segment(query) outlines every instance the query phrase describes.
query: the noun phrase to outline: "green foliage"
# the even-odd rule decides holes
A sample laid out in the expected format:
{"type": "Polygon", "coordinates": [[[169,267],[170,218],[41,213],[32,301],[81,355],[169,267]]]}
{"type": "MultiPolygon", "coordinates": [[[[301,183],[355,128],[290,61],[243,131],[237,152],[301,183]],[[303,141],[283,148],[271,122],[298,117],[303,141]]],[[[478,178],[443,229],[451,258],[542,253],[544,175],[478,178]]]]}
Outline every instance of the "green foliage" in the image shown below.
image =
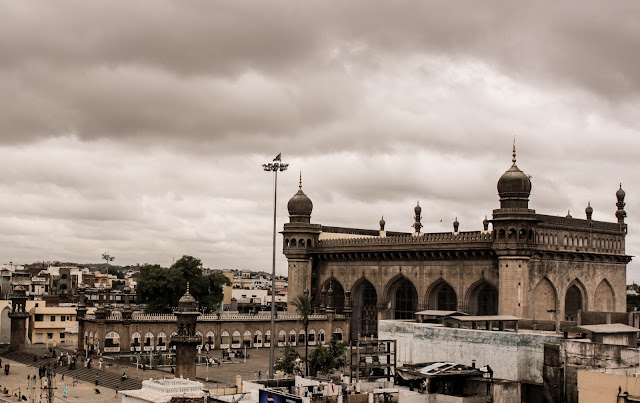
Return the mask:
{"type": "Polygon", "coordinates": [[[112,275],[116,276],[117,279],[124,279],[124,273],[119,269],[115,267],[111,267],[111,266],[107,268],[107,273],[112,275]]]}
{"type": "Polygon", "coordinates": [[[634,308],[640,310],[640,295],[627,295],[627,312],[631,312],[634,311],[634,308]]]}
{"type": "Polygon", "coordinates": [[[312,312],[312,308],[311,299],[308,294],[302,294],[292,299],[291,303],[296,309],[297,313],[301,316],[300,321],[303,325],[305,329],[305,334],[309,324],[309,316],[312,312]]]}
{"type": "Polygon", "coordinates": [[[346,358],[345,351],[348,343],[339,342],[332,338],[327,345],[319,345],[310,355],[308,361],[310,376],[316,376],[320,373],[327,375],[331,374],[334,371],[339,371],[346,366],[346,358]]]}
{"type": "Polygon", "coordinates": [[[171,307],[176,307],[181,296],[185,294],[187,281],[190,285],[190,292],[198,302],[200,307],[206,311],[215,310],[221,301],[223,294],[223,285],[230,283],[228,278],[220,273],[203,276],[200,259],[189,256],[183,256],[168,269],[155,265],[144,264],[140,269],[140,274],[137,281],[137,291],[138,301],[147,304],[146,313],[171,313],[171,307]]]}
{"type": "MultiPolygon", "coordinates": [[[[305,362],[308,362],[308,334],[309,316],[312,312],[312,306],[311,299],[308,293],[306,294],[302,294],[298,296],[291,301],[292,306],[296,307],[296,310],[300,316],[300,321],[304,327],[305,335],[305,362]]],[[[305,376],[309,376],[309,366],[305,364],[305,376]]]]}
{"type": "Polygon", "coordinates": [[[300,357],[296,350],[288,343],[287,344],[282,352],[282,357],[279,357],[274,364],[274,371],[281,371],[287,374],[296,374],[300,372],[299,365],[296,364],[301,361],[296,362],[296,360],[300,360],[300,357]]]}

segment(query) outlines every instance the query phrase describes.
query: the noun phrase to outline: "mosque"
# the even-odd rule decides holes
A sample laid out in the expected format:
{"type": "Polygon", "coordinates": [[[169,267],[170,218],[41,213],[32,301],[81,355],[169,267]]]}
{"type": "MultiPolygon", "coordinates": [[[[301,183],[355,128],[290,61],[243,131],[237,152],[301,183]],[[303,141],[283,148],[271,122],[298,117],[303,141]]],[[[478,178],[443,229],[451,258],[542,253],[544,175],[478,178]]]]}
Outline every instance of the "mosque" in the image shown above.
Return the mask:
{"type": "Polygon", "coordinates": [[[540,214],[528,206],[532,180],[517,166],[514,144],[512,166],[498,179],[499,208],[495,209],[491,220],[484,218],[482,231],[461,232],[456,218],[451,233],[421,233],[421,206],[415,206],[414,233],[386,232],[383,218],[378,230],[327,226],[311,222],[313,204],[303,191],[301,181],[298,192],[288,201],[289,221],[283,225],[283,250],[288,262],[289,300],[305,292],[310,292],[315,307],[321,312],[328,307],[350,319],[350,337],[377,335],[377,321],[383,319],[413,319],[415,312],[423,310],[456,311],[474,315],[512,315],[532,324],[553,324],[555,329],[563,322],[574,322],[581,317],[597,317],[596,313],[614,314],[626,312],[626,267],[632,257],[625,254],[625,193],[620,186],[615,195],[617,199],[616,223],[592,220],[593,209],[587,205],[584,219],[540,214]]]}

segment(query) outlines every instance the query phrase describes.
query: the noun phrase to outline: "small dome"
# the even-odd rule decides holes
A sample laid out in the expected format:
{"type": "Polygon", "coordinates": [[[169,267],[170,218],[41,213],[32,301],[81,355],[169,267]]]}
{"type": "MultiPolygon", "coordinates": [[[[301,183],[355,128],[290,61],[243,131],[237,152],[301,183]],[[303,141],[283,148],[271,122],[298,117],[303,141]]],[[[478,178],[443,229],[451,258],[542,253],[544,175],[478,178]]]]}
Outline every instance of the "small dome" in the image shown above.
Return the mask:
{"type": "Polygon", "coordinates": [[[514,163],[509,170],[506,171],[500,178],[497,185],[498,192],[501,198],[513,197],[524,198],[528,198],[530,194],[532,185],[528,176],[517,167],[514,163]]]}
{"type": "Polygon", "coordinates": [[[288,211],[290,216],[310,216],[312,212],[313,206],[312,202],[305,194],[300,187],[296,194],[289,200],[287,205],[288,211]]]}
{"type": "Polygon", "coordinates": [[[568,212],[566,216],[566,218],[572,218],[572,214],[571,216],[569,209],[568,212]]]}
{"type": "Polygon", "coordinates": [[[197,302],[195,298],[190,294],[189,289],[189,285],[187,282],[187,289],[185,294],[179,299],[178,306],[178,311],[184,312],[197,311],[197,302]]]}
{"type": "Polygon", "coordinates": [[[416,215],[420,215],[422,210],[422,209],[419,204],[419,201],[414,209],[414,211],[416,215]]]}
{"type": "Polygon", "coordinates": [[[620,183],[620,186],[617,192],[616,191],[616,196],[618,199],[622,199],[625,198],[626,193],[625,192],[622,188],[620,183]]]}
{"type": "Polygon", "coordinates": [[[588,215],[592,214],[593,213],[593,209],[590,205],[590,201],[585,209],[585,213],[588,215]]]}

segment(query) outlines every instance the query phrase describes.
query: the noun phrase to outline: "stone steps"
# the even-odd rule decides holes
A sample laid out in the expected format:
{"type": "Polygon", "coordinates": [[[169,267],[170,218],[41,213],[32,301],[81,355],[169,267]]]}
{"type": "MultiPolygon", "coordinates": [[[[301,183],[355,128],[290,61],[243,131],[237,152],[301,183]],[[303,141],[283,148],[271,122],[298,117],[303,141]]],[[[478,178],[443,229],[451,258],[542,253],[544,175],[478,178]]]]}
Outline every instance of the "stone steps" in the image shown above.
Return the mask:
{"type": "MultiPolygon", "coordinates": [[[[124,390],[130,390],[141,389],[142,385],[140,379],[130,378],[124,381],[121,380],[121,374],[117,374],[109,371],[100,371],[94,368],[89,369],[83,366],[82,363],[78,363],[75,370],[69,370],[69,366],[59,367],[55,367],[56,373],[60,375],[64,375],[68,383],[72,382],[73,378],[90,383],[94,384],[96,373],[99,377],[99,383],[98,387],[103,387],[111,389],[124,390]]],[[[15,351],[2,354],[1,357],[33,367],[39,367],[45,365],[49,360],[37,356],[36,361],[34,361],[34,354],[21,351],[15,351]]]]}

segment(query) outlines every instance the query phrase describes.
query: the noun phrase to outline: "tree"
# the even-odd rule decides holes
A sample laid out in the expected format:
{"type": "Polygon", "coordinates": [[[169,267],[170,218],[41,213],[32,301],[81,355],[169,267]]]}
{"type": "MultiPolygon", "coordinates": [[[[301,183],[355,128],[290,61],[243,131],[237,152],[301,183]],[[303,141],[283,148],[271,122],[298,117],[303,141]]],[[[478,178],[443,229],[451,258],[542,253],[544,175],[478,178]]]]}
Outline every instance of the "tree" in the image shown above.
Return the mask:
{"type": "Polygon", "coordinates": [[[298,296],[290,303],[294,306],[300,316],[299,320],[302,324],[304,329],[305,335],[305,376],[309,376],[308,353],[308,338],[309,316],[312,311],[311,300],[309,294],[305,293],[298,296]]]}
{"type": "Polygon", "coordinates": [[[199,259],[185,255],[174,263],[170,268],[163,268],[158,265],[141,265],[137,289],[138,300],[143,303],[147,303],[146,313],[171,313],[171,307],[176,307],[179,300],[186,291],[186,284],[190,283],[190,292],[206,312],[216,309],[222,299],[223,293],[223,285],[231,283],[227,277],[219,273],[208,275],[202,275],[202,264],[199,259]]]}
{"type": "Polygon", "coordinates": [[[327,346],[319,345],[311,354],[308,361],[308,365],[312,376],[315,376],[319,373],[329,375],[331,372],[341,370],[346,364],[345,351],[348,343],[339,342],[334,338],[332,338],[327,346]]]}
{"type": "Polygon", "coordinates": [[[293,374],[299,370],[297,366],[300,359],[300,357],[296,350],[288,343],[287,343],[282,353],[282,357],[277,359],[274,365],[274,369],[277,371],[281,371],[287,374],[293,374]]]}

